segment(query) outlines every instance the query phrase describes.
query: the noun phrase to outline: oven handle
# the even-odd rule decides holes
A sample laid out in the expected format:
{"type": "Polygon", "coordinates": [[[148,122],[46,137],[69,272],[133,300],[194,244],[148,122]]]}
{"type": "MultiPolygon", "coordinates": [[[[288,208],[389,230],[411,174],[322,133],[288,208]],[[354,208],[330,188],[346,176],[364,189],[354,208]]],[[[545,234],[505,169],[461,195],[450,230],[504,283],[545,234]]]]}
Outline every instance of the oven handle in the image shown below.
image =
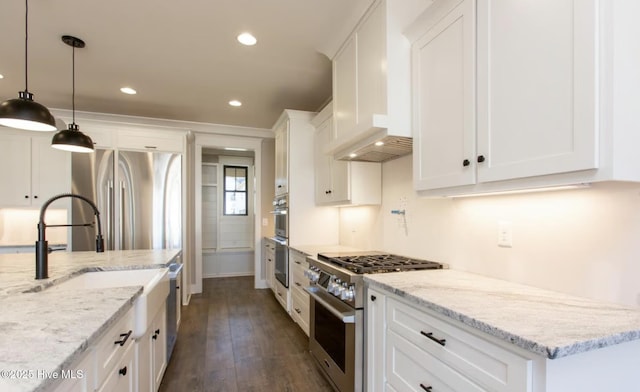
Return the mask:
{"type": "Polygon", "coordinates": [[[271,214],[276,215],[287,215],[287,210],[273,210],[275,211],[270,211],[271,214]]]}
{"type": "Polygon", "coordinates": [[[282,239],[275,237],[271,237],[271,241],[272,240],[278,244],[284,246],[288,246],[287,239],[282,239]]]}
{"type": "Polygon", "coordinates": [[[351,310],[347,312],[341,312],[333,307],[326,301],[317,294],[318,289],[311,287],[304,287],[305,291],[307,291],[312,298],[314,300],[320,304],[335,316],[340,319],[341,319],[343,323],[348,324],[355,323],[355,310],[351,310]]]}

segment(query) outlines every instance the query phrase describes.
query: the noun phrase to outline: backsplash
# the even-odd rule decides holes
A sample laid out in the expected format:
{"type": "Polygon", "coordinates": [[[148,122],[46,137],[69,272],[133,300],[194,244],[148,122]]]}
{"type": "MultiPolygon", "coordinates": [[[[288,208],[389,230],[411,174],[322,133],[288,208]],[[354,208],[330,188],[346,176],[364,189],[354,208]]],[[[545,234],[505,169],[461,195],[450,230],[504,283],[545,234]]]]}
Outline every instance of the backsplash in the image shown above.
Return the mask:
{"type": "Polygon", "coordinates": [[[453,268],[585,297],[635,306],[640,306],[640,184],[626,183],[610,183],[594,184],[589,188],[560,191],[451,199],[447,198],[429,199],[418,198],[413,192],[410,156],[387,162],[383,165],[383,205],[355,212],[350,209],[341,209],[340,244],[385,251],[447,263],[453,268]],[[498,222],[506,222],[512,227],[513,247],[498,247],[498,222]],[[398,209],[407,211],[404,216],[390,213],[398,209]],[[358,224],[349,223],[355,213],[359,219],[358,224]],[[355,234],[349,231],[350,227],[357,227],[355,234]]]}
{"type": "MultiPolygon", "coordinates": [[[[39,218],[40,210],[32,209],[0,209],[0,246],[14,246],[35,245],[37,238],[37,226],[39,218]]],[[[67,234],[68,230],[65,228],[48,228],[46,233],[49,244],[67,244],[67,234]]],[[[48,209],[46,213],[46,221],[48,225],[67,223],[67,209],[48,209]]]]}

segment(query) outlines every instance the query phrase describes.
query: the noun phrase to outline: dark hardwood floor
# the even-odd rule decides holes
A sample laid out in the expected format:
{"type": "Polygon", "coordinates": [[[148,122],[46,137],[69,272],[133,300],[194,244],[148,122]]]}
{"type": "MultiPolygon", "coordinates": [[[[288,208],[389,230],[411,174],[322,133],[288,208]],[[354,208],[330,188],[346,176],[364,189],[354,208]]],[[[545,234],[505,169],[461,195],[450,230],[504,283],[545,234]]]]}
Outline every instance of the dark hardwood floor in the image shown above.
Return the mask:
{"type": "Polygon", "coordinates": [[[257,290],[253,288],[253,277],[205,279],[203,285],[203,293],[192,296],[189,306],[182,308],[183,314],[177,342],[159,390],[163,392],[199,391],[242,392],[249,391],[328,392],[333,390],[316,367],[308,351],[308,338],[300,328],[295,324],[276,300],[270,290],[257,290]]]}

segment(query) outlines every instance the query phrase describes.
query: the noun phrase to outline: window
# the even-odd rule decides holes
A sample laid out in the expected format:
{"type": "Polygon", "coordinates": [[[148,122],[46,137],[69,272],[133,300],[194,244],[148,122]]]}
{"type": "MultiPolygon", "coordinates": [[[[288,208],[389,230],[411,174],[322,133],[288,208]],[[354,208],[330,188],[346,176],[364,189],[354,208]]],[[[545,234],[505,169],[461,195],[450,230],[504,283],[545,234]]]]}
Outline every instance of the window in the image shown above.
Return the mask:
{"type": "Polygon", "coordinates": [[[224,215],[241,215],[245,216],[248,214],[247,185],[247,174],[248,168],[243,166],[230,166],[224,165],[224,215]]]}

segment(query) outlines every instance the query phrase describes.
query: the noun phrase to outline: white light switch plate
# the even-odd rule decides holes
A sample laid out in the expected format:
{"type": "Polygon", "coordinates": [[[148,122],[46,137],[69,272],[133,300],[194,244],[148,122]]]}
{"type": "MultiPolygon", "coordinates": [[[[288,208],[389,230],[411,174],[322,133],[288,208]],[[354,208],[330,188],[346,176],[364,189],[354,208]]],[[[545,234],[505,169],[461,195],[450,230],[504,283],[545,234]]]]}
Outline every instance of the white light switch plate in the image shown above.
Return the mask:
{"type": "Polygon", "coordinates": [[[512,248],[512,239],[513,235],[512,230],[512,226],[511,222],[505,221],[499,221],[498,224],[498,238],[497,242],[498,246],[503,247],[512,248]]]}

